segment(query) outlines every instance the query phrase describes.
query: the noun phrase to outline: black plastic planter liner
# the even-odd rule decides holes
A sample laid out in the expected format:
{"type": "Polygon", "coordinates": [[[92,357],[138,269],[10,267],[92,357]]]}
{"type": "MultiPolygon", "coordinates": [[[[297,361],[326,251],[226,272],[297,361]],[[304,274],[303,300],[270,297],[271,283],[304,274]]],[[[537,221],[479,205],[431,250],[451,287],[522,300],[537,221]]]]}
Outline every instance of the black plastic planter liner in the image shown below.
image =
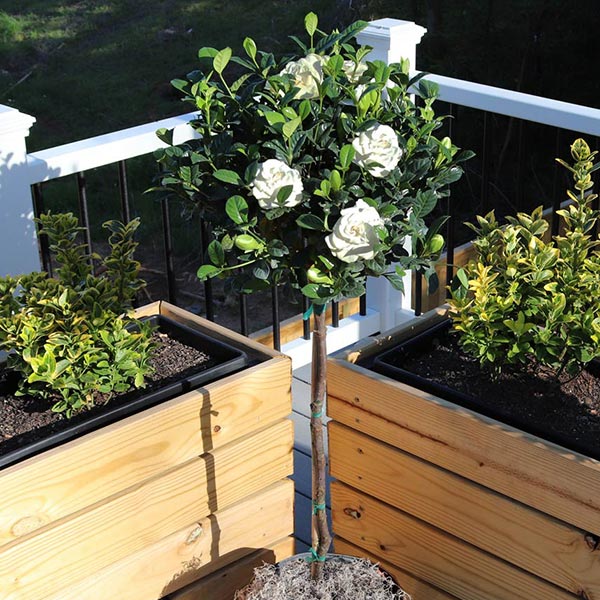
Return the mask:
{"type": "MultiPolygon", "coordinates": [[[[550,432],[537,422],[528,419],[526,415],[501,410],[477,397],[469,395],[411,372],[399,366],[409,358],[415,358],[431,352],[432,347],[439,339],[447,336],[451,326],[451,321],[445,321],[435,325],[410,339],[383,353],[362,366],[418,389],[511,426],[585,455],[600,460],[600,456],[585,443],[581,443],[566,434],[554,431],[550,432]]],[[[600,369],[599,363],[593,363],[589,368],[600,369]]]]}
{"type": "Polygon", "coordinates": [[[160,315],[154,315],[140,319],[144,321],[150,321],[159,331],[184,344],[202,351],[211,358],[196,368],[192,373],[147,392],[137,390],[121,396],[107,405],[95,407],[84,413],[71,418],[72,424],[67,424],[65,429],[0,456],[0,468],[4,467],[109,424],[230,374],[243,368],[248,365],[248,357],[244,352],[235,347],[160,315]]]}
{"type": "Polygon", "coordinates": [[[445,336],[450,330],[452,322],[447,321],[437,324],[406,341],[374,358],[372,366],[372,370],[388,376],[393,379],[409,384],[416,388],[469,408],[479,410],[485,406],[475,397],[467,395],[434,381],[429,380],[399,366],[408,357],[413,358],[430,351],[435,340],[441,336],[445,336]]]}

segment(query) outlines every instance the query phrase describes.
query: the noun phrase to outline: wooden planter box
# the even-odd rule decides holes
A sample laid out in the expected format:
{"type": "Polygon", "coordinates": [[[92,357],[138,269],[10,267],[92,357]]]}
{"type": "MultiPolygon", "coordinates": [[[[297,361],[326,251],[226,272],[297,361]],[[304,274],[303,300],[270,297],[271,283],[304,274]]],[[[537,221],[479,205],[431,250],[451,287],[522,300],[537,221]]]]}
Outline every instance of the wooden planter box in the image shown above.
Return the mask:
{"type": "Polygon", "coordinates": [[[0,597],[4,600],[85,600],[115,598],[122,600],[154,600],[182,589],[178,598],[193,600],[202,598],[218,578],[242,584],[250,578],[247,565],[259,555],[272,562],[293,554],[293,483],[286,478],[292,471],[293,430],[287,416],[291,411],[291,360],[263,346],[166,303],[156,303],[140,310],[141,314],[162,314],[238,346],[249,354],[253,366],[124,419],[0,471],[0,597]]]}
{"type": "Polygon", "coordinates": [[[333,528],[337,536],[336,551],[370,556],[389,568],[415,600],[549,600],[600,599],[600,463],[354,364],[360,359],[384,350],[446,317],[439,309],[375,339],[366,340],[330,359],[328,373],[329,453],[332,474],[337,480],[332,487],[333,528]]]}

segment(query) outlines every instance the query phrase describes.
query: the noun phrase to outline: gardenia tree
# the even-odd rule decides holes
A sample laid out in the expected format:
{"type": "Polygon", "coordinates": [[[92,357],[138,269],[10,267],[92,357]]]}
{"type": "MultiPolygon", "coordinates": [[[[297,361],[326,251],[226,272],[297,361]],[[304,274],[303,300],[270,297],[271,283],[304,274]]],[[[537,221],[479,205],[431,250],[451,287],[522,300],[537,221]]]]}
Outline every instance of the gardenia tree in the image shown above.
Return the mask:
{"type": "MultiPolygon", "coordinates": [[[[206,262],[198,269],[198,278],[228,277],[235,291],[246,293],[284,283],[300,290],[309,300],[314,316],[311,421],[313,460],[313,576],[317,576],[330,545],[325,510],[325,461],[321,422],[326,382],[325,307],[331,301],[365,294],[366,276],[384,276],[400,291],[405,270],[414,269],[424,273],[432,286],[437,284],[431,261],[439,256],[444,241],[439,233],[444,217],[426,222],[440,199],[448,194],[448,185],[462,176],[460,165],[471,153],[458,151],[449,138],[438,139],[434,134],[443,124],[431,108],[438,90],[420,76],[410,79],[408,61],[388,65],[380,61],[368,62],[369,48],[355,46],[351,40],[367,24],[359,21],[341,32],[325,33],[318,29],[317,16],[311,13],[305,19],[308,44],[294,37],[302,56],[277,59],[272,54],[258,51],[253,39],[244,39],[245,58],[233,57],[231,49],[202,48],[198,53],[202,68],[173,83],[200,112],[192,124],[200,136],[182,145],[168,147],[157,154],[163,170],[160,188],[168,194],[181,197],[211,224],[215,238],[208,247],[206,262]],[[421,99],[419,107],[413,102],[412,91],[421,99]],[[238,79],[224,75],[227,67],[238,79]]],[[[158,136],[171,145],[172,131],[161,130],[158,136]]]]}

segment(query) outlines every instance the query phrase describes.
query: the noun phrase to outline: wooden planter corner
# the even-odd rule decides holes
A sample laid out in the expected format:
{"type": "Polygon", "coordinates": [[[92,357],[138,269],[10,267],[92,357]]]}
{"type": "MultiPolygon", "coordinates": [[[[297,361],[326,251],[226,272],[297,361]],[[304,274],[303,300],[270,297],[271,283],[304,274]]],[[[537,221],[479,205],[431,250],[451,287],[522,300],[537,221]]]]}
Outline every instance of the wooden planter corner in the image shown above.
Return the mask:
{"type": "Polygon", "coordinates": [[[248,572],[247,564],[256,553],[274,561],[293,554],[293,483],[286,478],[292,471],[293,430],[287,417],[291,411],[291,361],[281,354],[166,303],[156,303],[138,311],[142,314],[161,314],[239,346],[252,358],[250,367],[0,471],[0,597],[7,600],[156,599],[187,587],[186,600],[205,597],[191,588],[219,572],[236,573],[236,560],[241,564],[238,579],[248,572]]]}
{"type": "Polygon", "coordinates": [[[362,342],[331,357],[328,366],[329,448],[331,473],[337,480],[332,487],[333,527],[337,537],[336,551],[367,555],[388,565],[414,599],[479,600],[574,600],[578,598],[600,600],[600,463],[354,364],[360,359],[388,348],[447,317],[441,308],[377,338],[362,342]]]}

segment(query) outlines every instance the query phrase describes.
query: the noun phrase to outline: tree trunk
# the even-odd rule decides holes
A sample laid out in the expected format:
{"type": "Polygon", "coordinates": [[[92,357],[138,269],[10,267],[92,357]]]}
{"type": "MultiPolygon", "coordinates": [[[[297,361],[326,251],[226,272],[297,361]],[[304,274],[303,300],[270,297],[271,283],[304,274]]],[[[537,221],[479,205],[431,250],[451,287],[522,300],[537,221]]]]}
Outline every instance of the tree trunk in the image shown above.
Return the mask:
{"type": "Polygon", "coordinates": [[[317,581],[321,576],[323,561],[331,544],[331,535],[329,531],[325,506],[326,498],[326,464],[322,416],[326,394],[326,367],[327,363],[325,310],[315,306],[312,353],[311,414],[312,480],[313,509],[312,524],[312,537],[313,559],[311,566],[311,577],[317,581]]]}

